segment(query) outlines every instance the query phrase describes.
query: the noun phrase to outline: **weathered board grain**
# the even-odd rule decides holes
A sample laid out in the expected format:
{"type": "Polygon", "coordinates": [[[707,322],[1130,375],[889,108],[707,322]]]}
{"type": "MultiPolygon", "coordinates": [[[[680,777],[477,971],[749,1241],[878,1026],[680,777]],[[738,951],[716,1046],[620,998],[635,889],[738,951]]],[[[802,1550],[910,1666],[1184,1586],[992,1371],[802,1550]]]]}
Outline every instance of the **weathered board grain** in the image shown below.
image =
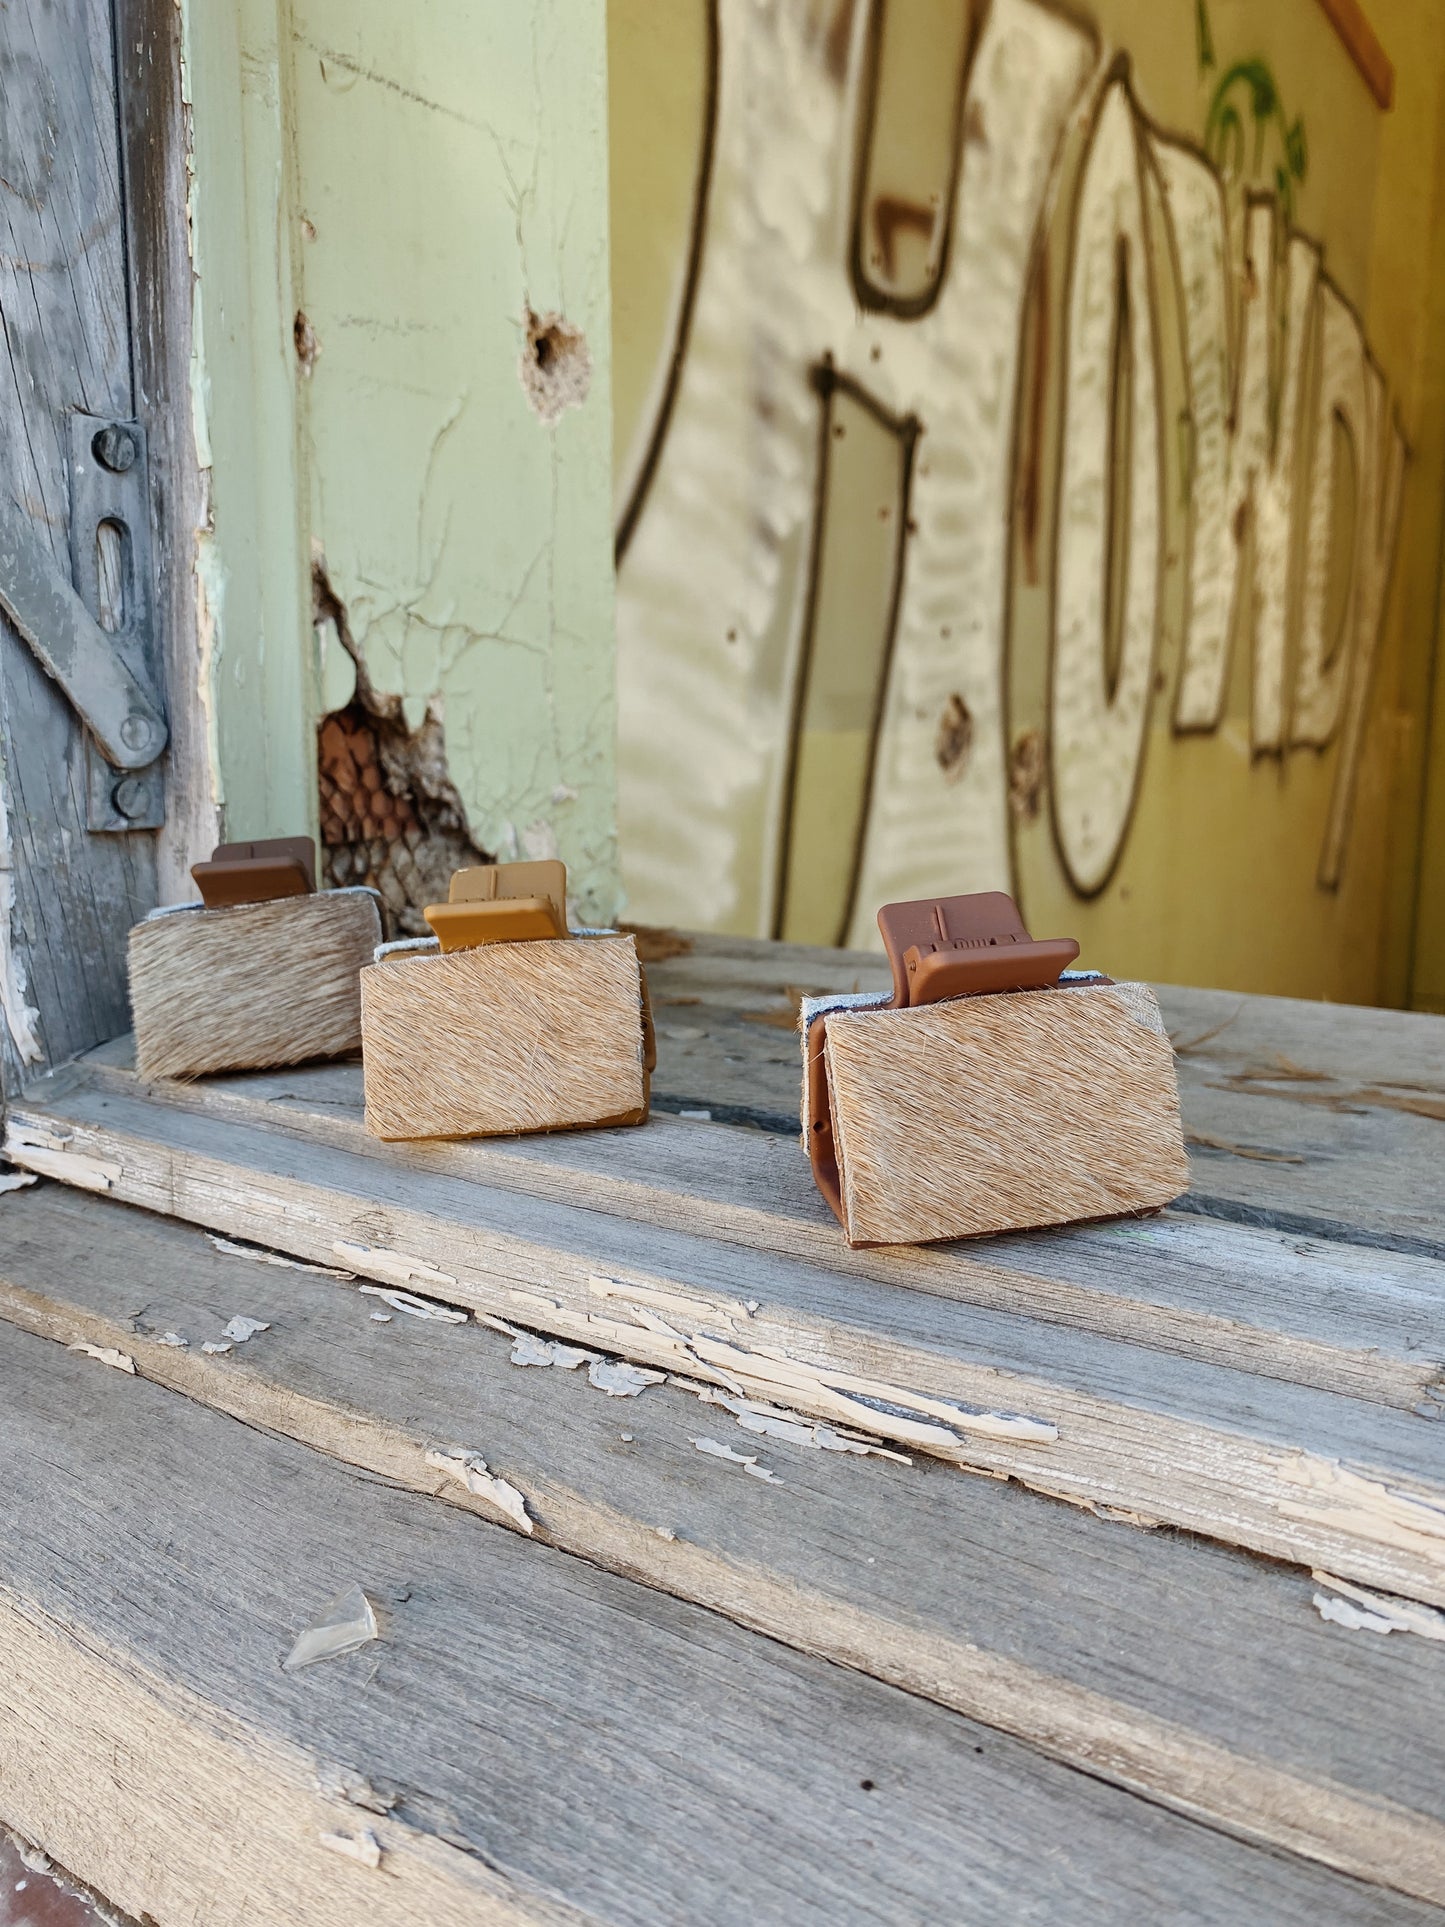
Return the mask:
{"type": "MultiPolygon", "coordinates": [[[[129,307],[110,0],[54,0],[0,9],[0,317],[7,352],[0,370],[0,442],[6,450],[0,486],[33,522],[60,575],[70,581],[68,423],[72,410],[129,418],[133,411],[128,325],[129,307]]],[[[89,836],[85,736],[65,698],[6,619],[0,617],[6,829],[0,817],[7,929],[0,960],[6,978],[3,1052],[12,1074],[44,1058],[58,1062],[115,1033],[125,1025],[124,937],[132,922],[155,902],[155,835],[89,836]]]]}
{"type": "Polygon", "coordinates": [[[163,657],[170,738],[166,766],[166,820],[157,838],[157,900],[176,903],[191,894],[189,868],[223,839],[208,746],[205,630],[213,619],[197,592],[197,546],[210,513],[199,463],[190,389],[195,273],[187,208],[191,156],[181,70],[182,13],[172,0],[114,0],[122,168],[126,201],[134,405],[147,431],[152,515],[153,602],[163,657]]]}
{"type": "Polygon", "coordinates": [[[1349,1238],[1368,1247],[1445,1256],[1445,1222],[1441,1216],[1439,1174],[1445,1166],[1445,1021],[1438,1017],[1168,987],[1160,995],[1175,1040],[1194,1165],[1189,1209],[1302,1234],[1349,1238]]]}
{"type": "MultiPolygon", "coordinates": [[[[438,1172],[803,1259],[838,1272],[1068,1325],[1273,1377],[1428,1412],[1445,1370],[1445,1267],[1420,1258],[1180,1214],[902,1251],[848,1250],[796,1143],[759,1131],[705,1124],[660,1113],[645,1131],[390,1149],[384,1154],[420,1171],[438,1172]]],[[[273,1076],[227,1078],[190,1086],[154,1085],[148,1094],[166,1104],[274,1126],[347,1150],[378,1152],[363,1127],[360,1066],[340,1064],[273,1076]]],[[[136,1089],[126,1039],[39,1084],[33,1096],[42,1106],[80,1077],[126,1094],[136,1089]]]]}
{"type": "Polygon", "coordinates": [[[917,1698],[798,1655],[693,1608],[375,1481],[24,1333],[0,1329],[0,1442],[9,1472],[0,1495],[0,1612],[9,1660],[0,1678],[0,1799],[18,1823],[130,1912],[169,1921],[427,1921],[910,1921],[958,1917],[1116,1922],[1120,1910],[1181,1921],[1427,1921],[1440,1911],[1198,1828],[917,1698]],[[379,1609],[381,1642],[300,1674],[280,1671],[296,1632],[348,1584],[362,1584],[379,1609]]]}
{"type": "MultiPolygon", "coordinates": [[[[219,1252],[201,1233],[59,1186],[42,1186],[0,1207],[0,1317],[63,1344],[88,1343],[129,1358],[140,1375],[392,1481],[430,1492],[439,1481],[427,1454],[463,1443],[521,1493],[537,1538],[781,1639],[977,1717],[1079,1767],[1217,1824],[1427,1898],[1445,1900],[1445,1703],[1439,1648],[1407,1634],[1386,1638],[1324,1622],[1312,1578],[1173,1534],[1151,1534],[921,1461],[818,1449],[814,1429],[783,1419],[701,1402],[694,1391],[657,1386],[626,1402],[592,1386],[579,1353],[548,1369],[546,1348],[508,1338],[472,1323],[459,1327],[398,1312],[378,1323],[379,1300],[347,1284],[269,1262],[267,1253],[219,1252]],[[771,1482],[696,1449],[699,1437],[762,1461],[771,1482]],[[250,1340],[210,1354],[237,1313],[265,1326],[250,1340]]],[[[494,1522],[504,1518],[490,1498],[444,1479],[442,1495],[494,1522]]]]}
{"type": "Polygon", "coordinates": [[[368,1275],[755,1396],[784,1401],[831,1423],[865,1424],[883,1436],[1089,1506],[1111,1506],[1427,1601],[1445,1601],[1445,1429],[1428,1418],[1063,1326],[887,1285],[769,1253],[427,1171],[415,1161],[362,1156],[270,1129],[92,1085],[80,1069],[49,1080],[50,1101],[13,1109],[5,1149],[22,1166],[316,1261],[342,1262],[368,1275]]]}
{"type": "Polygon", "coordinates": [[[1127,1915],[1184,1922],[1427,1922],[1441,1910],[1197,1827],[911,1695],[794,1653],[697,1609],[353,1471],[46,1341],[0,1327],[0,1606],[8,1663],[0,1674],[0,1800],[18,1824],[131,1912],[161,1921],[344,1923],[720,1919],[803,1922],[1066,1918],[1082,1927],[1127,1915]],[[376,1605],[382,1638],[354,1655],[291,1674],[279,1663],[316,1610],[351,1583],[362,1585],[376,1605]]]}
{"type": "MultiPolygon", "coordinates": [[[[1445,1232],[1432,1203],[1445,1145],[1445,1020],[1428,1016],[1158,985],[1158,997],[1176,1047],[1192,1175],[1187,1210],[1299,1234],[1436,1257],[1445,1256],[1445,1232]]],[[[681,937],[649,967],[660,1056],[653,1101],[659,1109],[710,1108],[714,1118],[790,1134],[798,1113],[799,1067],[793,1024],[800,995],[835,990],[888,988],[890,976],[882,956],[698,935],[681,937]]],[[[1108,970],[1108,957],[1084,957],[1082,962],[1108,970]]]]}

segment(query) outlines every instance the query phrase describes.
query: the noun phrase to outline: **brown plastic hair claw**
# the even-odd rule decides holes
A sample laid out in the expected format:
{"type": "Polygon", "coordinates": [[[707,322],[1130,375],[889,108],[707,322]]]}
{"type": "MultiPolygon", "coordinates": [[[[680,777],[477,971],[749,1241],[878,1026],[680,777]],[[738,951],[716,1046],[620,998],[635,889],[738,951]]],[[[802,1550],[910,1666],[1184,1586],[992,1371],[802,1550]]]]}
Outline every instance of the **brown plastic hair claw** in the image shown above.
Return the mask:
{"type": "MultiPolygon", "coordinates": [[[[1032,940],[1011,897],[1000,891],[885,905],[877,917],[893,978],[892,1009],[912,1008],[968,996],[1056,986],[1061,973],[1079,954],[1079,944],[1072,939],[1032,940]]],[[[805,1050],[809,1154],[818,1187],[841,1221],[844,1217],[838,1157],[824,1056],[827,1015],[820,1015],[809,1026],[805,1050]]]]}
{"type": "Polygon", "coordinates": [[[191,875],[207,908],[220,908],[312,894],[316,887],[316,847],[310,837],[302,836],[217,845],[210,860],[192,865],[191,875]]]}
{"type": "Polygon", "coordinates": [[[1079,954],[1079,944],[1072,939],[1032,940],[1011,897],[1001,891],[889,904],[879,910],[877,920],[893,975],[893,1008],[916,1007],[963,996],[1052,986],[1079,954]]]}

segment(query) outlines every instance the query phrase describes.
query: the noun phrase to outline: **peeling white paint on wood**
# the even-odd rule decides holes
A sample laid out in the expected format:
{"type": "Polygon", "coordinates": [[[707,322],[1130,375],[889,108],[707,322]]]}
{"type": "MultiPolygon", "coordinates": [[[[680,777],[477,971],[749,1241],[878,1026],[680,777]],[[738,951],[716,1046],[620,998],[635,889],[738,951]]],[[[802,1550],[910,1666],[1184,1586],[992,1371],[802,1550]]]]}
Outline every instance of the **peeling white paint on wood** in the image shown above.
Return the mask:
{"type": "Polygon", "coordinates": [[[235,1241],[213,1233],[207,1233],[208,1241],[220,1254],[273,1266],[332,1278],[341,1281],[350,1282],[356,1275],[353,1271],[314,1264],[259,1247],[235,1241]]]}
{"type": "Polygon", "coordinates": [[[81,1353],[109,1366],[135,1376],[136,1368],[133,1358],[117,1349],[98,1345],[85,1341],[78,1341],[67,1346],[68,1351],[81,1353]]]}
{"type": "Polygon", "coordinates": [[[359,1289],[362,1294],[377,1297],[394,1309],[421,1319],[451,1324],[465,1324],[469,1314],[451,1307],[440,1305],[405,1291],[389,1289],[363,1284],[359,1289]]]}
{"type": "Polygon", "coordinates": [[[75,1135],[69,1128],[12,1115],[7,1125],[6,1136],[7,1147],[12,1141],[19,1145],[63,1151],[72,1143],[75,1135]]]}
{"type": "Polygon", "coordinates": [[[480,1454],[459,1448],[444,1450],[433,1448],[426,1453],[427,1465],[464,1485],[468,1491],[495,1506],[525,1534],[532,1535],[535,1527],[528,1514],[524,1494],[508,1481],[490,1471],[485,1460],[480,1454]]]}
{"type": "Polygon", "coordinates": [[[731,1412],[743,1429],[756,1433],[777,1437],[815,1449],[855,1455],[877,1455],[907,1466],[913,1462],[907,1455],[895,1452],[868,1439],[841,1432],[825,1423],[811,1420],[804,1415],[703,1386],[691,1387],[702,1402],[721,1407],[731,1412]]]}
{"type": "Polygon", "coordinates": [[[1367,1630],[1383,1634],[1400,1631],[1413,1633],[1428,1640],[1445,1643],[1445,1612],[1417,1601],[1377,1592],[1340,1579],[1326,1572],[1317,1570],[1311,1575],[1314,1580],[1341,1596],[1332,1598],[1321,1592],[1314,1593],[1313,1603],[1322,1618],[1350,1629],[1367,1630]]]}
{"type": "Polygon", "coordinates": [[[596,1356],[580,1348],[568,1346],[560,1342],[542,1339],[529,1332],[516,1333],[510,1356],[510,1363],[522,1367],[556,1367],[569,1372],[596,1356]]]}
{"type": "Polygon", "coordinates": [[[11,1162],[39,1175],[49,1176],[91,1191],[107,1191],[122,1178],[121,1165],[68,1149],[73,1136],[71,1132],[60,1133],[18,1118],[7,1120],[3,1150],[11,1162]]]}
{"type": "Polygon", "coordinates": [[[10,1192],[22,1189],[34,1184],[38,1180],[33,1173],[23,1172],[13,1172],[0,1175],[0,1193],[10,1192]]]}
{"type": "Polygon", "coordinates": [[[739,1453],[734,1448],[710,1438],[693,1438],[692,1443],[699,1452],[737,1465],[745,1472],[765,1482],[779,1484],[783,1483],[773,1472],[759,1463],[757,1456],[739,1453]]]}
{"type": "Polygon", "coordinates": [[[245,1343],[256,1334],[270,1329],[269,1323],[241,1315],[235,1315],[223,1328],[223,1336],[239,1343],[245,1343]]]}
{"type": "Polygon", "coordinates": [[[666,1374],[660,1371],[639,1367],[623,1361],[597,1359],[588,1368],[588,1380],[591,1385],[612,1397],[635,1397],[650,1386],[664,1382],[666,1374]]]}
{"type": "Polygon", "coordinates": [[[382,1849],[371,1829],[363,1829],[355,1835],[323,1831],[318,1834],[320,1844],[337,1853],[349,1858],[370,1869],[379,1869],[382,1862],[382,1849]]]}
{"type": "Polygon", "coordinates": [[[15,870],[6,796],[7,782],[5,771],[0,770],[0,1004],[12,1044],[22,1064],[43,1063],[45,1052],[39,1032],[40,1011],[28,1001],[28,981],[23,959],[15,945],[12,923],[15,905],[15,870]]]}
{"type": "Polygon", "coordinates": [[[430,1284],[441,1289],[456,1287],[456,1278],[418,1258],[379,1247],[338,1239],[332,1242],[332,1252],[359,1273],[402,1288],[415,1284],[430,1284]]]}
{"type": "MultiPolygon", "coordinates": [[[[745,1321],[751,1314],[748,1304],[736,1299],[715,1299],[645,1286],[595,1274],[587,1278],[587,1287],[590,1294],[606,1299],[627,1301],[627,1309],[635,1313],[640,1304],[656,1311],[697,1318],[745,1321]]],[[[757,1301],[752,1301],[751,1312],[758,1309],[757,1301]]]]}
{"type": "Polygon", "coordinates": [[[1445,1509],[1426,1497],[1403,1490],[1400,1484],[1367,1475],[1341,1463],[1301,1452],[1280,1461],[1280,1478],[1287,1485],[1299,1487],[1304,1495],[1299,1501],[1279,1500],[1276,1508],[1284,1516],[1332,1526],[1377,1542],[1419,1554],[1439,1564],[1445,1557],[1445,1509]]]}

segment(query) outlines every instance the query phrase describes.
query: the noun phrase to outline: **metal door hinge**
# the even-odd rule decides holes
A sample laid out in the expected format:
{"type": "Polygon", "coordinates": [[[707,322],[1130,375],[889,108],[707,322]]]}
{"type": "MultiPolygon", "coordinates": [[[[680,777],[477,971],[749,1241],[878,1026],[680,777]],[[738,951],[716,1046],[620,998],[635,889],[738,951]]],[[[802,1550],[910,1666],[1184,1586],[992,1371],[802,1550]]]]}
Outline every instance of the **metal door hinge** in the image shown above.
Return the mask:
{"type": "Polygon", "coordinates": [[[88,828],[115,831],[156,827],[163,821],[164,793],[160,761],[168,740],[154,627],[145,440],[138,424],[76,414],[70,417],[72,587],[23,509],[0,495],[0,604],[49,675],[58,683],[87,729],[88,828]],[[103,613],[114,626],[101,626],[103,613]]]}
{"type": "MultiPolygon", "coordinates": [[[[87,746],[88,828],[111,833],[159,827],[164,820],[165,786],[160,756],[167,739],[151,551],[149,477],[145,433],[139,423],[75,413],[70,416],[71,554],[74,585],[117,660],[146,698],[161,735],[137,761],[138,750],[122,759],[113,755],[114,744],[92,726],[87,746]]],[[[129,735],[144,732],[133,720],[120,726],[122,744],[129,748],[129,735]]]]}

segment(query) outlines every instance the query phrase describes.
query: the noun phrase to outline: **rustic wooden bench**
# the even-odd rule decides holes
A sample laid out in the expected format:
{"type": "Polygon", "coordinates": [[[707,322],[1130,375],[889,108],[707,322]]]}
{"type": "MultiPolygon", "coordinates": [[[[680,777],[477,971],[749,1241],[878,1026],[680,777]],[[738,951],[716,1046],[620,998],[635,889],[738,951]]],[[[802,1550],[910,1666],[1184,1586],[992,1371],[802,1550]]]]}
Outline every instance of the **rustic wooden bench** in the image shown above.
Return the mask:
{"type": "Polygon", "coordinates": [[[8,1115],[9,1157],[50,1181],[0,1199],[0,1816],[129,1913],[158,1922],[1007,1921],[1445,1921],[1445,1021],[1211,992],[1159,991],[1178,1052],[1193,1186],[1178,1208],[1151,1219],[926,1249],[847,1250],[797,1146],[798,997],[886,980],[876,956],[652,935],[649,967],[659,1044],[655,1121],[645,1129],[462,1144],[380,1145],[363,1131],[359,1065],[147,1086],[122,1040],[42,1079],[8,1115]],[[351,1585],[373,1602],[378,1638],[299,1673],[281,1669],[295,1636],[351,1585]]]}

